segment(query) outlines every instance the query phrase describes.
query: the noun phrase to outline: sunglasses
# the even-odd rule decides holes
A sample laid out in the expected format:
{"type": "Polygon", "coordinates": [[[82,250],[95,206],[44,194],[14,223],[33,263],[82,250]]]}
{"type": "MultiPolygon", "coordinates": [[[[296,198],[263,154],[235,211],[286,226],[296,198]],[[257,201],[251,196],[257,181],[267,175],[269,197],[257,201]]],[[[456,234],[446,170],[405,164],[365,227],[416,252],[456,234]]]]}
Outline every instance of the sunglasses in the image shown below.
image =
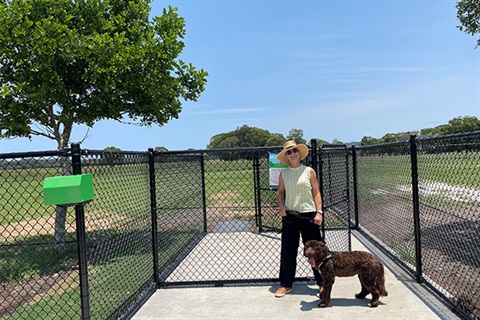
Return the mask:
{"type": "Polygon", "coordinates": [[[291,155],[293,153],[297,153],[299,150],[296,148],[294,148],[294,149],[286,151],[286,155],[291,155]]]}

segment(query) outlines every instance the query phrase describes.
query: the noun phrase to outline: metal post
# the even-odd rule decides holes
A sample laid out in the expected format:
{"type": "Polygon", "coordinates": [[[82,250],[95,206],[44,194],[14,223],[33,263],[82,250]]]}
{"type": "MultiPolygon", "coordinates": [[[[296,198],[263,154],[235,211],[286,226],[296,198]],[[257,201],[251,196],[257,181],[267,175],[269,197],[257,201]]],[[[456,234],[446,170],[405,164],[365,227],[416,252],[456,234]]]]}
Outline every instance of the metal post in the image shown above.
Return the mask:
{"type": "MultiPolygon", "coordinates": [[[[323,177],[323,151],[318,151],[316,139],[311,139],[312,157],[312,165],[314,169],[317,174],[317,179],[319,183],[319,187],[320,193],[322,200],[322,212],[324,208],[324,199],[323,186],[324,182],[323,177]]],[[[321,234],[324,241],[325,241],[325,213],[322,214],[321,234]]]]}
{"type": "Polygon", "coordinates": [[[255,152],[253,158],[254,181],[255,206],[256,208],[255,212],[256,216],[256,223],[259,229],[259,233],[263,231],[262,222],[262,209],[260,185],[259,159],[259,155],[258,152],[255,152]]]}
{"type": "Polygon", "coordinates": [[[419,202],[418,179],[418,166],[417,157],[416,136],[411,134],[410,139],[410,147],[412,179],[412,190],[413,202],[414,224],[415,243],[416,263],[416,279],[418,283],[423,282],[422,270],[421,247],[420,217],[419,202]]]}
{"type": "Polygon", "coordinates": [[[206,196],[205,177],[204,156],[203,153],[202,155],[201,153],[200,159],[202,187],[202,205],[203,209],[204,229],[205,234],[207,231],[207,215],[206,200],[206,196]]]}
{"type": "Polygon", "coordinates": [[[158,236],[157,219],[157,213],[156,190],[155,162],[155,156],[153,147],[148,149],[149,155],[149,167],[150,189],[151,212],[152,236],[152,242],[153,264],[153,274],[157,289],[160,287],[159,273],[158,254],[158,241],[157,234],[158,236]]]}
{"type": "Polygon", "coordinates": [[[348,234],[348,251],[352,251],[351,230],[351,216],[350,185],[350,181],[349,160],[349,155],[348,148],[344,145],[343,150],[345,153],[345,163],[346,175],[345,179],[346,185],[346,193],[345,200],[347,204],[347,218],[348,224],[347,222],[348,234]]]}
{"type": "Polygon", "coordinates": [[[355,220],[354,229],[357,230],[359,229],[359,217],[358,198],[358,194],[357,165],[357,154],[355,146],[352,146],[352,160],[353,174],[353,178],[354,208],[354,212],[355,220]]]}
{"type": "MultiPolygon", "coordinates": [[[[83,320],[89,320],[91,316],[89,293],[88,274],[88,265],[87,256],[85,223],[84,204],[75,205],[76,221],[77,246],[78,254],[80,285],[81,309],[83,320]]],[[[76,143],[71,145],[72,161],[72,171],[74,175],[82,174],[81,161],[81,153],[80,144],[76,143]]]]}
{"type": "Polygon", "coordinates": [[[316,139],[311,139],[310,143],[311,147],[312,155],[311,153],[312,163],[312,168],[314,169],[318,176],[319,171],[318,170],[318,158],[317,143],[316,139]]]}

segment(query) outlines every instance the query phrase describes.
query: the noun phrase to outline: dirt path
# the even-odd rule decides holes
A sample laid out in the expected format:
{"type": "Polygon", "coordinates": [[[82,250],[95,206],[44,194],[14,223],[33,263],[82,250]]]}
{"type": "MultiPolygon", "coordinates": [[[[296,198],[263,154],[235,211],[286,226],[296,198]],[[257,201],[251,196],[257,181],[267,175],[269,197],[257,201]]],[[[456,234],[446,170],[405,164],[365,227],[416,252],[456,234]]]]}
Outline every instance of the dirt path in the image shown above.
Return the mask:
{"type": "Polygon", "coordinates": [[[44,295],[59,295],[71,288],[71,284],[78,276],[78,272],[74,269],[67,271],[61,271],[52,275],[40,276],[36,276],[25,282],[13,284],[3,287],[0,293],[0,318],[11,315],[19,306],[28,304],[32,301],[41,299],[44,295]]]}

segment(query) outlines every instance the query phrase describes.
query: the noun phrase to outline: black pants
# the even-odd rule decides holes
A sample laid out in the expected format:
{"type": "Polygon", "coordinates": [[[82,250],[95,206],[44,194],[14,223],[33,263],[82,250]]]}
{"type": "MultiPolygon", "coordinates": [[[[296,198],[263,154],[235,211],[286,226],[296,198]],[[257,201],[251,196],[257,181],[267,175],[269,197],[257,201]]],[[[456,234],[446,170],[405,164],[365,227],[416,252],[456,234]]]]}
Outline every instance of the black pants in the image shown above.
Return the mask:
{"type": "MultiPolygon", "coordinates": [[[[323,241],[319,227],[309,220],[288,216],[282,218],[282,228],[281,251],[280,274],[280,285],[286,287],[292,287],[296,272],[297,258],[300,236],[301,235],[303,244],[309,240],[316,240],[323,241]]],[[[312,268],[317,285],[322,286],[323,280],[319,272],[314,268],[312,268]]]]}

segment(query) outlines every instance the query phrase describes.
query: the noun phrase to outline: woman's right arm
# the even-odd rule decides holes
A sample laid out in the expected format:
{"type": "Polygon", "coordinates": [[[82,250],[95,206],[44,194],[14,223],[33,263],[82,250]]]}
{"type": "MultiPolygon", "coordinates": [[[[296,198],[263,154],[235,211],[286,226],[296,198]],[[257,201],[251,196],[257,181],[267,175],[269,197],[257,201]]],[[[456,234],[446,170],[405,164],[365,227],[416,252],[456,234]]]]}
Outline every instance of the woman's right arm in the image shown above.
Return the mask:
{"type": "Polygon", "coordinates": [[[285,187],[282,175],[280,172],[279,178],[279,182],[277,192],[277,200],[279,208],[280,216],[282,217],[284,217],[288,214],[286,214],[286,210],[288,210],[284,203],[284,197],[285,187]]]}

